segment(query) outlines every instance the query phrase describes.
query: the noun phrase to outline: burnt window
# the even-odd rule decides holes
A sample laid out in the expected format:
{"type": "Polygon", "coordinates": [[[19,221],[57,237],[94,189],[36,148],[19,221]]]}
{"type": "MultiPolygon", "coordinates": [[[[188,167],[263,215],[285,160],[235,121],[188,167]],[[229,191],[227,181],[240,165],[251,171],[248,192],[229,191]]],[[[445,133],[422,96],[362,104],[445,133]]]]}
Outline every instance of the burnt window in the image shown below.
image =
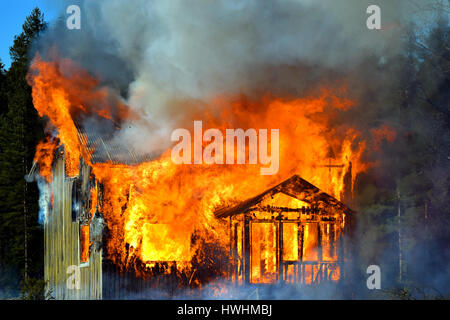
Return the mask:
{"type": "Polygon", "coordinates": [[[251,223],[251,266],[252,270],[251,275],[251,283],[271,283],[276,280],[276,273],[277,269],[276,260],[277,252],[276,225],[273,223],[251,223]]]}
{"type": "Polygon", "coordinates": [[[283,261],[295,261],[299,260],[299,228],[298,223],[283,223],[282,230],[283,231],[282,236],[283,245],[282,246],[282,257],[283,261]]]}
{"type": "Polygon", "coordinates": [[[72,188],[72,222],[78,221],[77,220],[80,214],[81,204],[81,181],[77,179],[77,180],[74,181],[72,188]]]}

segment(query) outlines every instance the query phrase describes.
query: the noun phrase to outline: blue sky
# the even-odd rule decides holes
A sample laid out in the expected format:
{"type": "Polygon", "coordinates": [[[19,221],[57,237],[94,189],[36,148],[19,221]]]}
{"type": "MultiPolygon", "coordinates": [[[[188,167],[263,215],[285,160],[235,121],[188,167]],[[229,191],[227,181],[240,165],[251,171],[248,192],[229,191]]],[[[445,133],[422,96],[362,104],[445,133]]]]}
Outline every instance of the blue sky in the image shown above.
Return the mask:
{"type": "Polygon", "coordinates": [[[26,18],[36,6],[44,13],[45,20],[48,22],[54,19],[57,13],[57,9],[52,5],[50,0],[0,0],[0,55],[1,61],[5,64],[5,68],[8,69],[10,65],[9,47],[13,44],[14,36],[19,34],[22,30],[22,26],[26,18]]]}

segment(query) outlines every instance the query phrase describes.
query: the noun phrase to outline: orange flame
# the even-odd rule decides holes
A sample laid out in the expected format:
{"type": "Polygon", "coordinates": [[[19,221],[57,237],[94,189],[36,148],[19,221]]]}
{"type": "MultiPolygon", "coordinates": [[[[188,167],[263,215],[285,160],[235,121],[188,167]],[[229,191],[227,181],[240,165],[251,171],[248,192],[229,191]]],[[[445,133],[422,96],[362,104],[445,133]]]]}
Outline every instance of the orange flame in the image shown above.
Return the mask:
{"type": "Polygon", "coordinates": [[[40,175],[49,183],[52,179],[52,168],[53,160],[56,149],[58,146],[57,142],[46,137],[44,141],[39,142],[36,147],[36,151],[35,155],[34,160],[39,166],[40,170],[40,175]]]}

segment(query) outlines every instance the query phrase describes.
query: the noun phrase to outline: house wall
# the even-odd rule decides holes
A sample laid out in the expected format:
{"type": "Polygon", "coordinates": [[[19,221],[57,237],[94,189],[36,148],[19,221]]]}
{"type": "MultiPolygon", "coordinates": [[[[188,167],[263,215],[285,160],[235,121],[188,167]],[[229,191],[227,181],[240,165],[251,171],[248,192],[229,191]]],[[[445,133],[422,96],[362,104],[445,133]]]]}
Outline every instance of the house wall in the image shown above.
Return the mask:
{"type": "MultiPolygon", "coordinates": [[[[53,179],[51,183],[51,187],[53,199],[52,207],[44,222],[45,246],[45,255],[44,276],[52,296],[56,299],[78,300],[91,299],[102,299],[102,249],[96,249],[92,247],[89,254],[89,259],[87,263],[80,263],[80,223],[77,218],[74,222],[72,216],[72,190],[75,179],[70,179],[65,176],[64,156],[60,155],[54,163],[53,179]],[[69,277],[77,275],[75,269],[79,269],[79,289],[76,288],[72,289],[68,287],[67,282],[74,279],[69,277]],[[69,266],[77,266],[71,270],[69,266]]],[[[89,167],[83,164],[82,165],[79,178],[82,183],[82,192],[89,192],[89,167]]]]}

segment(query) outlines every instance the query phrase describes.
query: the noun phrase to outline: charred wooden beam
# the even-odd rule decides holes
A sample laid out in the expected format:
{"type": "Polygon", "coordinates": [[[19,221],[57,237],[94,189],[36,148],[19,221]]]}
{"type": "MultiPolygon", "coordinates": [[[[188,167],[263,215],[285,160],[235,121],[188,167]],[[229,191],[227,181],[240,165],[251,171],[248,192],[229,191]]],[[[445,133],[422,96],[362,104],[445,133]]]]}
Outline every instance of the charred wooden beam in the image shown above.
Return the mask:
{"type": "Polygon", "coordinates": [[[321,261],[322,261],[323,257],[322,246],[322,239],[321,224],[319,223],[317,223],[318,233],[318,260],[321,261]]]}
{"type": "Polygon", "coordinates": [[[298,239],[299,243],[298,248],[298,255],[299,261],[303,261],[303,255],[304,237],[304,225],[300,223],[298,225],[298,239]]]}
{"type": "Polygon", "coordinates": [[[245,282],[249,284],[251,279],[250,280],[251,257],[251,247],[250,242],[251,244],[250,235],[250,219],[246,216],[244,220],[244,272],[244,276],[245,282]]]}
{"type": "Polygon", "coordinates": [[[283,280],[283,263],[282,265],[283,257],[283,223],[281,222],[282,218],[282,216],[280,213],[277,219],[278,219],[278,231],[277,235],[278,249],[277,254],[278,252],[278,262],[280,266],[279,271],[279,280],[283,280]]]}

